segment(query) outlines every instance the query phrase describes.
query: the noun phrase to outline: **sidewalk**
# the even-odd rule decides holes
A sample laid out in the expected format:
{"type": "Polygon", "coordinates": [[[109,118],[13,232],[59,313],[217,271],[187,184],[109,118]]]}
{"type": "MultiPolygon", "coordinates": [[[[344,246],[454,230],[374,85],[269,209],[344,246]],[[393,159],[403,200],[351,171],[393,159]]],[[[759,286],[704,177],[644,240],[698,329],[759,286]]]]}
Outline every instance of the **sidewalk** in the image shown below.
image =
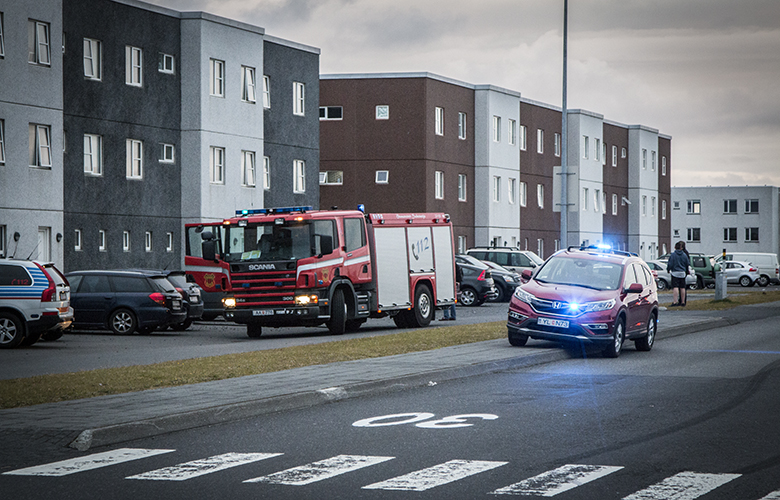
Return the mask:
{"type": "MultiPolygon", "coordinates": [[[[0,410],[0,436],[25,435],[69,445],[80,450],[207,425],[232,421],[268,413],[310,406],[363,395],[424,385],[468,376],[545,363],[569,358],[570,354],[564,349],[531,343],[526,348],[512,348],[505,339],[500,339],[415,353],[313,366],[211,382],[11,409],[0,410]]],[[[662,311],[658,327],[658,339],[735,324],[757,318],[756,306],[745,306],[715,313],[691,311],[662,311]]],[[[780,315],[780,303],[764,304],[760,316],[780,315]]]]}

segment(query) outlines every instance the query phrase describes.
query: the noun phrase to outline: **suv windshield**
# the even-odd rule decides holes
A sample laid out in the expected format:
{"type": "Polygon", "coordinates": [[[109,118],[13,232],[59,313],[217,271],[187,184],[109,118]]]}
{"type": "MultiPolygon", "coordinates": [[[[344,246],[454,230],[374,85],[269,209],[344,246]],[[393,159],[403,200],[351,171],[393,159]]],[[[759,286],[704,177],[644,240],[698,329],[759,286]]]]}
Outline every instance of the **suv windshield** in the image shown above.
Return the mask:
{"type": "Polygon", "coordinates": [[[614,290],[620,287],[623,265],[592,259],[583,259],[574,257],[552,256],[533,278],[540,282],[557,284],[578,286],[600,290],[614,290]]]}
{"type": "Polygon", "coordinates": [[[231,262],[295,260],[322,254],[322,243],[323,237],[330,237],[334,248],[336,244],[334,220],[316,220],[279,224],[272,222],[261,224],[249,224],[245,226],[230,226],[225,228],[224,261],[231,262]]]}

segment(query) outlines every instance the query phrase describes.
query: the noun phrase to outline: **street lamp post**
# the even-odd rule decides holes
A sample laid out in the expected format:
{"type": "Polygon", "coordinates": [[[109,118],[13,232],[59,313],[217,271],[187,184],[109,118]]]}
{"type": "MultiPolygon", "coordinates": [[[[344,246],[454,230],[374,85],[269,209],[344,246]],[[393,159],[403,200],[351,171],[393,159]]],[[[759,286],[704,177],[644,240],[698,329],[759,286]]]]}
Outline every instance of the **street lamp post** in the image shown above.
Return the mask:
{"type": "Polygon", "coordinates": [[[567,248],[568,218],[568,180],[567,157],[567,28],[568,0],[564,0],[563,42],[563,70],[562,93],[561,156],[561,184],[560,231],[560,236],[561,248],[567,248]]]}

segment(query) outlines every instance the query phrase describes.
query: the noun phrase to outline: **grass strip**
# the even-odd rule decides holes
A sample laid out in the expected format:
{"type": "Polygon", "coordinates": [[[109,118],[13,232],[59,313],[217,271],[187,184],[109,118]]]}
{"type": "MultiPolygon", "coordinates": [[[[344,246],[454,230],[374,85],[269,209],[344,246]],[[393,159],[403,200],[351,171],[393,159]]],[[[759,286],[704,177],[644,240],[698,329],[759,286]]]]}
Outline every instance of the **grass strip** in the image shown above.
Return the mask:
{"type": "MultiPolygon", "coordinates": [[[[684,310],[707,311],[715,311],[724,310],[743,305],[748,305],[780,301],[780,290],[768,291],[764,290],[760,292],[729,292],[724,300],[699,299],[694,297],[700,293],[712,293],[713,289],[708,291],[688,291],[688,299],[684,310]]],[[[670,298],[668,304],[663,297],[659,297],[659,305],[669,307],[672,303],[670,298]]]]}

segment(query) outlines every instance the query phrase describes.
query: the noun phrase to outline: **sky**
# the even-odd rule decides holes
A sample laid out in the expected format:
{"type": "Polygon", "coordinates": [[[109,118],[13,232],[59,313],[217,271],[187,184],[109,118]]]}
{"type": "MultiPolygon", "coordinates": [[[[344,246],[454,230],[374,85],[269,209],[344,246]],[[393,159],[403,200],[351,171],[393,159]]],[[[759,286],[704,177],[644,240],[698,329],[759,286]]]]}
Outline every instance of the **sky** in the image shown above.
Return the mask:
{"type": "MultiPolygon", "coordinates": [[[[609,120],[627,125],[642,124],[672,137],[671,172],[672,186],[780,185],[780,0],[568,0],[568,73],[567,108],[594,111],[609,120]]],[[[473,84],[490,84],[520,92],[526,98],[560,107],[562,103],[563,0],[149,0],[153,3],[180,11],[203,11],[265,28],[266,34],[320,48],[320,73],[428,72],[473,84]]]]}

